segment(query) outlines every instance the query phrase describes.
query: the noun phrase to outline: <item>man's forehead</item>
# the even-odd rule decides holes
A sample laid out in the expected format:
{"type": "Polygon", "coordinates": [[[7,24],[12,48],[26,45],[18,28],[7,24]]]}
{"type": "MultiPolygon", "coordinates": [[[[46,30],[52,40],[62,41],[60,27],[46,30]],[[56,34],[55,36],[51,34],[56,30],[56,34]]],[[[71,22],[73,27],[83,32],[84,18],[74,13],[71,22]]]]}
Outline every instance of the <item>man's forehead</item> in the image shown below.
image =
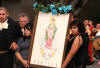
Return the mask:
{"type": "Polygon", "coordinates": [[[85,19],[84,23],[88,23],[90,21],[86,20],[85,19]]]}
{"type": "Polygon", "coordinates": [[[1,7],[0,10],[1,11],[8,12],[6,8],[1,7]]]}
{"type": "Polygon", "coordinates": [[[28,19],[28,17],[26,16],[21,16],[20,19],[28,19]]]}

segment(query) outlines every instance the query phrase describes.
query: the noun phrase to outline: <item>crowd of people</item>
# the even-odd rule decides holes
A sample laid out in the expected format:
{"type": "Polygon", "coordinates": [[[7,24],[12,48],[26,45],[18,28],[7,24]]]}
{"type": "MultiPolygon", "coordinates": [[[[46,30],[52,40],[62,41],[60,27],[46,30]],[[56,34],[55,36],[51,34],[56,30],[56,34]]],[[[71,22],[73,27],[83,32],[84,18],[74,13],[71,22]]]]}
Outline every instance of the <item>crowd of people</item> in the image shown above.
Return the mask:
{"type": "MultiPolygon", "coordinates": [[[[10,15],[8,11],[5,7],[0,7],[0,66],[1,68],[29,68],[28,56],[29,49],[31,37],[32,35],[33,23],[31,22],[30,21],[27,13],[21,12],[18,16],[18,21],[16,22],[8,16],[10,15]],[[15,67],[14,66],[14,61],[16,65],[15,67]],[[14,57],[15,55],[16,59],[15,61],[14,57]]],[[[96,26],[94,26],[92,21],[90,20],[80,21],[82,20],[77,19],[73,19],[72,23],[71,21],[70,24],[70,31],[67,36],[68,44],[67,42],[66,51],[65,57],[66,55],[64,62],[62,64],[62,68],[86,68],[87,65],[95,62],[95,60],[94,58],[98,59],[99,58],[100,60],[100,49],[96,49],[95,45],[96,44],[93,44],[95,40],[99,38],[100,40],[100,23],[97,23],[96,26]]],[[[99,46],[100,44],[98,40],[96,43],[97,45],[96,46],[99,46]]],[[[100,62],[97,63],[100,65],[100,62]]]]}
{"type": "Polygon", "coordinates": [[[15,67],[13,66],[15,61],[14,60],[14,56],[18,57],[16,58],[21,62],[19,63],[20,62],[16,62],[20,64],[15,66],[18,68],[22,68],[29,67],[27,60],[28,52],[30,41],[31,38],[30,38],[32,34],[33,22],[32,24],[29,20],[29,18],[27,14],[27,13],[22,12],[22,13],[19,14],[19,17],[18,22],[16,22],[12,19],[9,17],[9,13],[7,9],[4,7],[0,7],[0,67],[3,68],[11,68],[15,67]]]}

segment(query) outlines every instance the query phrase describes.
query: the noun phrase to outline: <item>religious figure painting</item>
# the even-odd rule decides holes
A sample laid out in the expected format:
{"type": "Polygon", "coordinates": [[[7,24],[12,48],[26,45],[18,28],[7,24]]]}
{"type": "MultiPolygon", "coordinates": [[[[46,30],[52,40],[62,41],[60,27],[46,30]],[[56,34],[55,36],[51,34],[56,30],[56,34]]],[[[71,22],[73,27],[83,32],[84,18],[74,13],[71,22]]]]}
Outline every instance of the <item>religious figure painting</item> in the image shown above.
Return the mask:
{"type": "Polygon", "coordinates": [[[54,15],[51,14],[53,13],[50,13],[46,14],[48,13],[39,12],[38,15],[37,19],[35,20],[37,20],[35,24],[36,24],[34,29],[33,30],[33,34],[31,42],[31,46],[29,52],[29,58],[30,66],[35,67],[36,65],[36,67],[40,66],[38,67],[49,68],[47,67],[54,68],[61,68],[61,65],[63,61],[64,53],[65,48],[66,36],[68,28],[69,18],[70,18],[70,14],[54,15]]]}

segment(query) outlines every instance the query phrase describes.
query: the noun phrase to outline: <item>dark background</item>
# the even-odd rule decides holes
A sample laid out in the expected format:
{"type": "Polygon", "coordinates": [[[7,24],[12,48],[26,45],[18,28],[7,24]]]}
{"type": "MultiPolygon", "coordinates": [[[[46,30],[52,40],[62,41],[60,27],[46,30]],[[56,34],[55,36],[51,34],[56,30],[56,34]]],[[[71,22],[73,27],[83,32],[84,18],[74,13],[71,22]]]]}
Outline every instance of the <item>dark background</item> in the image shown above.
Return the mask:
{"type": "MultiPolygon", "coordinates": [[[[17,20],[18,16],[18,14],[22,11],[23,11],[29,14],[30,19],[33,20],[34,18],[33,4],[33,0],[0,0],[1,1],[0,4],[1,2],[0,6],[1,6],[7,7],[8,11],[9,9],[10,15],[14,20],[17,20]]],[[[100,23],[100,0],[88,0],[88,1],[85,5],[76,16],[77,17],[83,20],[88,19],[93,21],[95,25],[95,23],[100,23]]],[[[79,4],[81,4],[80,2],[79,4]]]]}
{"type": "Polygon", "coordinates": [[[83,8],[78,14],[77,16],[82,19],[84,20],[85,19],[89,19],[95,22],[96,23],[100,23],[100,0],[89,0],[85,6],[83,8]]]}

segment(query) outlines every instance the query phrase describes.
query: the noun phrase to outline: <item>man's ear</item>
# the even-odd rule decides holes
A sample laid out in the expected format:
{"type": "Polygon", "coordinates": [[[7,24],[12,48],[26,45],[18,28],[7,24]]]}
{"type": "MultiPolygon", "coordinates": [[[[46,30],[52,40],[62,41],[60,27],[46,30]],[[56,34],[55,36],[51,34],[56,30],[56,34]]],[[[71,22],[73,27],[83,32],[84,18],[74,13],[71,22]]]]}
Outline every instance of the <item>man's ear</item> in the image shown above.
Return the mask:
{"type": "Polygon", "coordinates": [[[7,13],[7,16],[9,16],[9,12],[5,12],[7,13]]]}
{"type": "Polygon", "coordinates": [[[7,16],[9,16],[9,13],[7,13],[7,16]]]}

